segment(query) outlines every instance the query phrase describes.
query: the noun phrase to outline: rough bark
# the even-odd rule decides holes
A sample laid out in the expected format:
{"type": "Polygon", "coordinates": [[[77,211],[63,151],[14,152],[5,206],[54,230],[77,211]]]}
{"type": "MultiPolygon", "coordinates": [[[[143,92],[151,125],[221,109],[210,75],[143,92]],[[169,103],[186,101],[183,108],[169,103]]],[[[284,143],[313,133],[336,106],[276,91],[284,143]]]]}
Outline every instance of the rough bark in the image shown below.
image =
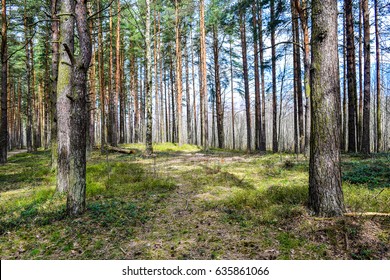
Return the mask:
{"type": "Polygon", "coordinates": [[[257,26],[258,28],[257,17],[257,10],[256,3],[257,2],[253,1],[252,6],[252,14],[253,34],[254,64],[255,86],[255,149],[260,151],[261,127],[261,116],[260,83],[259,68],[258,45],[257,26]]]}
{"type": "Polygon", "coordinates": [[[208,142],[208,108],[207,103],[208,105],[207,96],[207,76],[206,53],[206,36],[204,14],[204,8],[205,10],[204,0],[200,0],[200,90],[202,114],[202,122],[201,120],[202,128],[202,143],[204,150],[208,150],[209,143],[208,142]]]}
{"type": "MultiPolygon", "coordinates": [[[[104,56],[103,42],[102,21],[100,16],[98,19],[98,53],[99,75],[99,82],[100,104],[100,137],[101,153],[104,154],[104,148],[106,141],[106,123],[105,125],[106,118],[105,101],[106,97],[105,90],[105,86],[104,63],[104,56]]],[[[101,0],[97,0],[97,8],[100,12],[101,8],[101,0]]]]}
{"type": "Polygon", "coordinates": [[[376,62],[376,78],[377,100],[377,105],[376,103],[377,111],[377,120],[376,125],[377,135],[376,152],[381,152],[382,150],[382,126],[381,105],[381,89],[380,68],[380,48],[379,41],[380,35],[379,37],[378,18],[378,0],[374,0],[375,14],[375,40],[376,62]]]}
{"type": "Polygon", "coordinates": [[[309,207],[313,210],[316,215],[329,217],[343,215],[344,211],[343,195],[341,187],[340,148],[340,91],[338,65],[337,28],[337,0],[313,0],[312,5],[312,58],[311,81],[311,127],[310,159],[309,178],[309,207]]]}
{"type": "Polygon", "coordinates": [[[7,107],[7,78],[8,80],[7,73],[7,25],[6,4],[6,0],[2,0],[2,14],[1,16],[2,22],[0,54],[1,64],[1,114],[0,137],[0,164],[5,164],[7,161],[8,136],[8,130],[7,107]]]}
{"type": "Polygon", "coordinates": [[[75,0],[75,6],[74,11],[78,37],[79,37],[80,53],[76,59],[73,59],[74,79],[74,87],[71,96],[71,113],[70,122],[72,129],[70,135],[71,150],[69,180],[70,181],[67,199],[67,213],[72,216],[81,215],[85,210],[86,178],[86,145],[87,123],[87,104],[86,100],[87,82],[87,74],[91,59],[92,51],[91,37],[90,37],[87,18],[87,0],[75,0]]]}
{"type": "Polygon", "coordinates": [[[60,36],[59,40],[60,48],[60,60],[58,70],[57,97],[57,124],[58,154],[57,185],[57,192],[64,192],[68,190],[69,182],[69,178],[70,143],[70,97],[72,93],[73,68],[72,63],[72,57],[74,50],[74,17],[72,16],[74,9],[74,0],[63,0],[60,4],[60,12],[59,16],[60,20],[60,36]]]}
{"type": "Polygon", "coordinates": [[[175,37],[176,67],[175,69],[176,73],[176,98],[177,106],[176,104],[177,110],[177,140],[180,146],[183,144],[182,119],[182,63],[181,40],[181,33],[180,26],[181,22],[179,12],[179,1],[175,0],[175,37]]]}
{"type": "Polygon", "coordinates": [[[151,50],[150,27],[150,22],[151,18],[150,7],[150,0],[146,0],[146,29],[145,33],[146,55],[146,82],[145,86],[146,104],[145,103],[146,109],[146,149],[145,151],[146,155],[150,155],[153,153],[152,136],[152,124],[153,120],[152,111],[152,69],[151,50]]]}
{"type": "Polygon", "coordinates": [[[346,26],[347,32],[346,36],[347,40],[347,69],[348,91],[348,152],[357,152],[357,111],[356,104],[357,100],[356,83],[356,67],[355,58],[354,27],[352,7],[352,0],[345,0],[345,6],[346,26]]]}
{"type": "Polygon", "coordinates": [[[278,148],[277,121],[277,101],[276,90],[277,92],[276,85],[276,57],[275,34],[275,24],[276,26],[275,17],[275,0],[270,0],[270,18],[271,24],[270,22],[271,36],[271,50],[272,84],[272,124],[273,122],[272,129],[272,148],[273,152],[278,152],[278,148]]]}
{"type": "Polygon", "coordinates": [[[223,122],[224,115],[222,103],[221,88],[220,76],[219,61],[219,49],[218,30],[218,26],[214,25],[213,28],[213,46],[214,64],[214,68],[215,90],[215,98],[217,121],[218,146],[221,149],[225,147],[225,142],[223,122]]]}
{"type": "Polygon", "coordinates": [[[122,91],[122,81],[121,76],[122,78],[121,69],[122,62],[121,51],[121,11],[120,0],[117,0],[117,8],[116,43],[116,60],[115,85],[116,89],[115,102],[116,106],[118,103],[118,97],[119,99],[119,143],[125,143],[125,111],[124,104],[125,106],[124,98],[124,94],[122,91]]]}
{"type": "Polygon", "coordinates": [[[364,27],[364,36],[363,34],[364,46],[364,94],[363,117],[363,121],[362,144],[362,151],[365,155],[370,153],[370,81],[371,77],[370,72],[370,34],[369,17],[368,0],[362,0],[363,21],[364,27]]]}
{"type": "Polygon", "coordinates": [[[248,75],[247,54],[246,34],[245,19],[245,13],[244,11],[240,11],[240,28],[241,42],[241,46],[243,65],[243,73],[245,93],[245,103],[246,113],[247,145],[247,152],[251,152],[252,149],[251,144],[252,136],[250,105],[249,81],[248,75]]]}
{"type": "Polygon", "coordinates": [[[259,0],[257,5],[259,18],[258,21],[259,44],[259,56],[260,62],[261,84],[261,97],[262,105],[261,111],[262,115],[261,122],[261,128],[260,147],[260,151],[266,151],[266,125],[265,118],[266,120],[265,113],[265,78],[264,67],[265,69],[264,62],[264,54],[263,47],[264,49],[263,34],[262,26],[263,24],[263,15],[262,8],[263,10],[262,4],[260,7],[259,1],[259,0]]]}

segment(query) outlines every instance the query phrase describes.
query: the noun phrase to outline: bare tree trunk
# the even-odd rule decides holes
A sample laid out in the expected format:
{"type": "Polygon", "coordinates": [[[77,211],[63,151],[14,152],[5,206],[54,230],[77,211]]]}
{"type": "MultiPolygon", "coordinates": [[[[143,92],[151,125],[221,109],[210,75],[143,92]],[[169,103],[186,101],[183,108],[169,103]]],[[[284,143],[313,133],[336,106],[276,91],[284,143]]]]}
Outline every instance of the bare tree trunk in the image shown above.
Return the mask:
{"type": "Polygon", "coordinates": [[[363,119],[363,123],[362,146],[362,151],[365,155],[370,153],[370,81],[371,77],[370,72],[370,34],[369,17],[368,0],[362,0],[363,21],[364,27],[364,39],[363,37],[364,43],[364,96],[363,119]]]}
{"type": "Polygon", "coordinates": [[[191,28],[190,36],[191,38],[191,46],[190,44],[191,52],[191,61],[192,71],[191,76],[192,74],[192,85],[193,105],[193,111],[194,129],[193,133],[194,143],[196,145],[198,145],[198,133],[197,118],[196,99],[195,81],[194,58],[193,42],[192,31],[192,26],[191,28]]]}
{"type": "Polygon", "coordinates": [[[278,140],[277,129],[277,112],[276,79],[276,57],[275,34],[275,4],[274,0],[270,0],[270,9],[271,17],[270,15],[271,25],[271,53],[272,59],[271,57],[272,65],[272,109],[273,107],[272,114],[273,118],[272,119],[273,123],[272,130],[272,148],[273,152],[278,152],[278,143],[277,138],[278,140]]]}
{"type": "Polygon", "coordinates": [[[213,44],[214,66],[215,89],[215,97],[217,120],[218,147],[219,148],[224,148],[225,146],[224,132],[223,121],[224,116],[223,115],[222,101],[221,92],[220,75],[219,64],[219,49],[218,30],[218,26],[214,25],[212,29],[213,31],[213,44]]]}
{"type": "Polygon", "coordinates": [[[359,48],[358,53],[359,51],[359,56],[358,61],[359,59],[359,104],[358,125],[358,150],[361,151],[362,147],[362,143],[363,121],[363,84],[362,63],[362,2],[363,1],[359,0],[359,22],[358,26],[359,30],[358,34],[359,38],[358,40],[359,48]]]}
{"type": "Polygon", "coordinates": [[[58,69],[57,102],[58,152],[57,190],[59,192],[64,192],[68,191],[69,184],[70,158],[71,149],[70,144],[70,135],[71,131],[70,126],[70,111],[71,107],[69,95],[70,97],[72,95],[73,79],[73,73],[72,58],[74,51],[74,18],[72,15],[74,11],[74,0],[63,0],[60,6],[60,36],[59,40],[60,46],[60,61],[58,69]]]}
{"type": "Polygon", "coordinates": [[[146,82],[145,86],[146,104],[146,111],[147,117],[146,122],[146,149],[145,151],[146,155],[150,155],[153,153],[152,136],[152,124],[153,120],[152,111],[152,79],[151,50],[150,27],[151,14],[150,9],[150,0],[146,0],[146,30],[145,34],[146,52],[146,82]]]}
{"type": "Polygon", "coordinates": [[[246,113],[247,135],[247,152],[251,152],[252,148],[251,147],[251,140],[252,136],[251,127],[251,121],[250,104],[249,81],[248,77],[247,54],[246,38],[245,17],[245,11],[240,11],[240,26],[241,44],[243,64],[243,72],[245,92],[245,101],[246,113]]]}
{"type": "Polygon", "coordinates": [[[176,41],[175,45],[176,49],[176,85],[177,119],[178,125],[177,132],[177,138],[179,145],[183,145],[182,128],[182,64],[181,41],[181,35],[180,26],[181,22],[179,14],[179,4],[178,0],[175,0],[175,37],[176,41]]]}
{"type": "Polygon", "coordinates": [[[342,135],[341,146],[341,151],[344,152],[346,151],[347,143],[347,91],[347,77],[346,56],[346,27],[345,23],[346,23],[345,17],[343,17],[344,22],[343,23],[343,98],[342,113],[343,111],[342,120],[342,135]]]}
{"type": "Polygon", "coordinates": [[[375,35],[376,41],[375,39],[376,45],[375,43],[376,53],[376,75],[377,97],[377,124],[376,122],[377,128],[377,142],[376,146],[377,148],[376,152],[381,152],[382,150],[382,129],[381,108],[381,90],[380,69],[380,51],[379,38],[378,17],[378,0],[374,0],[375,12],[375,35]]]}
{"type": "Polygon", "coordinates": [[[236,147],[235,142],[235,124],[234,119],[235,121],[234,104],[234,82],[233,67],[232,48],[232,39],[231,36],[229,41],[230,43],[229,51],[230,57],[230,73],[231,91],[231,111],[232,109],[231,115],[232,121],[231,119],[232,125],[232,145],[233,151],[236,147]]]}
{"type": "Polygon", "coordinates": [[[261,126],[260,145],[260,151],[266,151],[266,125],[265,118],[266,120],[265,113],[265,78],[264,67],[265,69],[264,62],[264,52],[263,48],[264,48],[263,38],[262,21],[263,21],[262,16],[262,11],[263,7],[262,5],[260,6],[258,2],[257,4],[259,17],[258,21],[259,41],[259,50],[260,54],[259,56],[260,60],[261,76],[261,93],[262,109],[261,107],[262,116],[261,120],[262,120],[261,126]]]}
{"type": "Polygon", "coordinates": [[[192,135],[193,131],[191,125],[191,107],[190,88],[189,65],[189,55],[187,43],[187,38],[186,36],[185,45],[185,61],[186,89],[186,102],[187,132],[187,143],[192,144],[192,140],[193,136],[192,135]]]}
{"type": "MultiPolygon", "coordinates": [[[[119,99],[119,143],[125,143],[125,111],[124,104],[125,106],[124,98],[124,94],[121,87],[122,86],[121,71],[122,60],[121,55],[121,27],[120,29],[121,21],[121,11],[120,0],[117,0],[117,10],[118,16],[117,14],[116,37],[116,66],[115,85],[116,89],[115,100],[114,105],[115,103],[115,111],[118,104],[118,97],[119,99]]],[[[117,115],[116,110],[115,112],[115,117],[117,115]]],[[[117,120],[115,123],[118,124],[117,120]]]]}
{"type": "Polygon", "coordinates": [[[2,13],[1,20],[2,18],[1,43],[0,57],[1,61],[1,114],[0,137],[0,164],[5,164],[7,161],[8,136],[8,130],[7,107],[7,78],[8,80],[7,73],[7,25],[6,4],[6,0],[2,0],[2,13]]]}
{"type": "MultiPolygon", "coordinates": [[[[87,74],[91,59],[92,51],[91,37],[89,33],[87,15],[87,0],[75,0],[75,9],[74,11],[80,47],[80,53],[77,59],[71,59],[74,71],[74,89],[70,96],[71,98],[71,113],[70,122],[72,129],[70,135],[70,140],[71,150],[69,180],[70,181],[67,199],[67,211],[69,215],[74,216],[81,214],[85,211],[86,177],[86,144],[87,122],[87,104],[86,100],[87,82],[87,74]]],[[[69,53],[70,57],[73,54],[69,53]]]]}
{"type": "MultiPolygon", "coordinates": [[[[100,118],[101,116],[100,125],[101,135],[100,139],[101,145],[101,153],[104,154],[104,148],[106,141],[106,121],[105,100],[106,96],[105,92],[105,88],[104,65],[104,56],[103,58],[104,51],[103,46],[103,42],[102,21],[100,16],[98,19],[98,53],[99,75],[99,80],[100,102],[100,118]]],[[[101,0],[97,0],[97,8],[100,12],[101,8],[101,0]]]]}
{"type": "Polygon", "coordinates": [[[26,143],[28,152],[33,152],[33,131],[32,133],[33,125],[33,111],[32,113],[33,108],[31,82],[31,66],[30,59],[31,61],[30,54],[31,54],[29,49],[30,45],[28,41],[30,36],[28,28],[27,12],[25,8],[24,15],[24,22],[25,44],[26,66],[27,98],[27,102],[26,113],[27,117],[26,134],[26,143]]]}
{"type": "Polygon", "coordinates": [[[208,111],[207,78],[206,52],[206,37],[204,15],[204,9],[205,7],[204,0],[200,0],[200,75],[200,91],[202,112],[203,116],[202,121],[202,143],[204,150],[208,150],[209,146],[208,139],[208,111]]]}
{"type": "Polygon", "coordinates": [[[253,1],[252,6],[252,17],[253,27],[253,31],[254,63],[255,86],[255,149],[260,151],[261,127],[261,116],[260,93],[259,66],[258,49],[257,22],[257,18],[256,3],[257,2],[253,1]]]}
{"type": "MultiPolygon", "coordinates": [[[[87,105],[88,115],[88,126],[87,152],[91,152],[95,144],[95,117],[96,109],[95,111],[96,101],[96,77],[95,54],[95,49],[92,36],[91,38],[92,52],[91,62],[91,66],[89,70],[89,92],[87,96],[88,106],[87,105]]],[[[89,33],[92,34],[94,29],[94,24],[93,20],[89,20],[89,33]]],[[[89,13],[92,14],[91,6],[89,9],[89,13]]]]}
{"type": "Polygon", "coordinates": [[[357,118],[356,97],[357,99],[356,86],[356,65],[355,60],[354,27],[352,7],[352,0],[346,0],[345,3],[346,27],[347,31],[347,62],[348,96],[348,151],[353,153],[357,152],[357,138],[356,136],[357,118]]]}
{"type": "Polygon", "coordinates": [[[312,0],[312,64],[313,66],[311,74],[311,106],[312,122],[310,150],[309,193],[309,207],[313,210],[316,215],[329,217],[343,215],[344,209],[343,195],[341,185],[340,152],[340,93],[338,61],[337,20],[337,0],[312,0]]]}

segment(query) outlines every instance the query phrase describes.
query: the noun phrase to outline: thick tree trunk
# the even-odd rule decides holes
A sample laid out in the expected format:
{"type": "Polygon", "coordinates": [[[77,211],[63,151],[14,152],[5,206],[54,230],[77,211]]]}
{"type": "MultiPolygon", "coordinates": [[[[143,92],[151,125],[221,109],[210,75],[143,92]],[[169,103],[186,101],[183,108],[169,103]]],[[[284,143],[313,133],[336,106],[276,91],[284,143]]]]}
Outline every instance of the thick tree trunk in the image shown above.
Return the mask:
{"type": "MultiPolygon", "coordinates": [[[[82,214],[85,210],[86,178],[86,145],[87,123],[87,104],[86,100],[87,82],[87,74],[91,59],[92,51],[91,37],[89,33],[87,17],[87,0],[75,0],[75,7],[74,11],[80,47],[80,53],[77,59],[72,58],[72,63],[74,70],[74,88],[71,94],[71,113],[70,122],[72,129],[70,135],[71,150],[69,180],[70,181],[67,199],[67,211],[69,215],[74,216],[82,214]]],[[[70,57],[73,54],[69,53],[70,57]]]]}
{"type": "Polygon", "coordinates": [[[60,61],[58,69],[57,98],[57,120],[58,156],[57,187],[57,192],[65,192],[68,190],[69,182],[69,164],[71,148],[70,145],[70,98],[72,91],[73,72],[71,55],[73,55],[74,49],[74,18],[72,15],[74,11],[74,0],[63,0],[60,5],[60,36],[59,40],[60,46],[60,61]]]}
{"type": "Polygon", "coordinates": [[[357,101],[356,82],[356,67],[355,58],[354,27],[352,7],[352,0],[345,0],[345,8],[347,36],[347,69],[348,91],[348,151],[353,153],[357,152],[357,130],[356,132],[357,124],[357,110],[356,105],[357,101]]]}
{"type": "Polygon", "coordinates": [[[275,23],[276,25],[275,18],[275,2],[274,0],[270,0],[270,18],[271,24],[270,22],[271,28],[271,50],[272,78],[272,117],[272,123],[273,121],[272,130],[272,148],[273,152],[278,152],[278,148],[277,121],[277,101],[276,90],[277,92],[276,85],[276,57],[275,34],[275,23]]]}
{"type": "Polygon", "coordinates": [[[146,155],[150,155],[153,153],[152,136],[152,124],[153,120],[152,109],[152,67],[151,50],[150,27],[150,22],[151,18],[150,7],[150,0],[146,0],[146,7],[147,11],[146,16],[146,30],[145,34],[146,52],[146,82],[145,86],[146,104],[146,149],[145,151],[146,155]]]}
{"type": "Polygon", "coordinates": [[[321,216],[336,216],[343,215],[344,211],[343,195],[341,187],[340,148],[340,93],[338,61],[337,30],[337,17],[338,13],[336,0],[313,0],[312,5],[312,47],[311,98],[311,108],[312,122],[310,150],[309,191],[309,205],[316,215],[321,216]]]}
{"type": "Polygon", "coordinates": [[[378,17],[378,0],[374,0],[375,10],[375,35],[376,41],[375,39],[376,61],[376,76],[377,98],[377,124],[376,122],[377,128],[377,135],[376,152],[381,152],[382,150],[382,128],[381,107],[381,89],[380,68],[380,51],[379,38],[378,17]]]}
{"type": "Polygon", "coordinates": [[[221,89],[220,75],[219,64],[219,49],[218,30],[218,26],[214,25],[213,28],[213,44],[214,66],[215,89],[215,97],[217,120],[218,147],[222,149],[225,147],[225,141],[224,132],[223,119],[224,117],[222,104],[221,89]]]}
{"type": "Polygon", "coordinates": [[[1,42],[0,56],[1,62],[1,114],[0,137],[0,164],[5,164],[7,161],[8,136],[8,131],[7,108],[7,78],[8,80],[7,73],[7,25],[6,4],[6,0],[2,0],[2,14],[1,19],[2,19],[1,42]]]}
{"type": "Polygon", "coordinates": [[[370,153],[370,81],[371,77],[370,72],[370,34],[369,17],[368,0],[362,0],[363,21],[364,27],[364,88],[364,96],[363,119],[362,145],[362,151],[365,155],[370,153]]]}
{"type": "Polygon", "coordinates": [[[243,64],[243,73],[245,93],[245,103],[246,113],[247,145],[247,152],[251,152],[252,148],[251,146],[252,134],[250,106],[249,80],[248,77],[247,54],[246,38],[245,15],[245,11],[240,11],[240,29],[241,41],[241,45],[243,64]]]}
{"type": "Polygon", "coordinates": [[[205,26],[204,11],[205,7],[204,0],[200,0],[200,75],[200,90],[202,114],[202,143],[204,150],[208,150],[209,145],[208,136],[208,105],[207,84],[207,76],[206,53],[206,35],[205,26]]]}

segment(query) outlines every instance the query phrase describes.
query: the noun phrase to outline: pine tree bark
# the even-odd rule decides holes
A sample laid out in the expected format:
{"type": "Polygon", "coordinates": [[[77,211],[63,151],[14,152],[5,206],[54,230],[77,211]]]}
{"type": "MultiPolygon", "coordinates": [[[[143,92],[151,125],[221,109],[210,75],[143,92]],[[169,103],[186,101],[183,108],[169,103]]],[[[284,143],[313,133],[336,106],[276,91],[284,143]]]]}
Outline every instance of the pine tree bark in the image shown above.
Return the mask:
{"type": "MultiPolygon", "coordinates": [[[[98,53],[99,75],[99,82],[100,104],[100,136],[101,154],[103,154],[106,141],[106,118],[105,101],[106,97],[105,88],[104,62],[104,56],[103,40],[102,21],[100,16],[98,19],[98,53]]],[[[101,8],[101,0],[97,0],[97,8],[100,12],[101,8]]]]}
{"type": "Polygon", "coordinates": [[[261,127],[261,116],[260,83],[259,69],[258,44],[257,27],[258,29],[257,16],[257,10],[256,3],[257,2],[253,1],[252,6],[252,12],[253,34],[253,38],[254,60],[254,64],[255,86],[255,149],[260,151],[261,127]]]}
{"type": "Polygon", "coordinates": [[[259,4],[259,0],[257,0],[258,13],[259,17],[258,22],[259,44],[259,57],[260,61],[261,83],[261,96],[262,106],[261,110],[262,116],[260,144],[260,151],[266,151],[266,125],[265,118],[266,120],[265,113],[265,75],[264,71],[265,67],[264,62],[264,51],[263,32],[262,28],[263,22],[263,11],[262,13],[263,6],[259,4]]]}
{"type": "Polygon", "coordinates": [[[176,104],[177,110],[177,140],[180,146],[183,144],[182,119],[182,64],[181,41],[181,33],[180,26],[181,22],[179,12],[179,1],[175,0],[175,33],[176,61],[175,59],[176,65],[176,100],[177,106],[176,104]]]}
{"type": "Polygon", "coordinates": [[[152,109],[152,67],[151,50],[150,27],[151,14],[150,9],[150,0],[146,0],[146,29],[145,33],[146,55],[146,82],[145,86],[146,104],[146,116],[147,114],[146,123],[146,149],[145,151],[146,155],[150,155],[153,153],[152,134],[152,124],[153,120],[152,109]]]}
{"type": "Polygon", "coordinates": [[[202,143],[204,150],[208,150],[209,145],[208,140],[208,112],[207,77],[206,53],[206,36],[204,15],[204,11],[205,7],[204,0],[200,0],[200,92],[201,104],[202,112],[201,110],[202,118],[201,122],[202,136],[202,143]]]}
{"type": "Polygon", "coordinates": [[[7,23],[6,4],[6,0],[2,0],[2,13],[1,18],[2,22],[0,54],[1,64],[1,114],[0,137],[0,164],[5,164],[7,161],[8,136],[8,130],[7,107],[7,78],[8,80],[7,73],[7,23]]]}
{"type": "MultiPolygon", "coordinates": [[[[86,100],[87,88],[87,76],[92,54],[92,49],[91,38],[89,32],[87,16],[87,0],[75,0],[75,5],[74,12],[80,47],[80,53],[76,59],[71,59],[74,71],[74,88],[70,96],[71,102],[71,113],[70,122],[72,129],[70,135],[70,144],[71,150],[69,180],[70,182],[67,197],[67,213],[72,216],[81,215],[85,210],[86,180],[86,152],[87,120],[87,104],[86,100]]],[[[67,55],[72,56],[72,52],[67,55]]]]}
{"type": "Polygon", "coordinates": [[[116,60],[115,85],[116,89],[115,102],[116,106],[114,107],[117,108],[118,100],[119,98],[119,143],[123,144],[125,141],[125,109],[124,94],[121,87],[122,85],[122,81],[121,76],[122,78],[121,69],[122,62],[121,51],[121,11],[120,0],[117,0],[117,12],[116,39],[116,60]]]}
{"type": "Polygon", "coordinates": [[[362,0],[363,23],[364,27],[363,35],[364,47],[364,94],[363,117],[363,121],[362,144],[362,151],[365,155],[370,153],[370,81],[371,77],[370,72],[370,34],[369,15],[368,0],[362,0]]]}
{"type": "Polygon", "coordinates": [[[233,60],[232,51],[233,53],[232,44],[232,39],[230,35],[230,41],[229,39],[230,44],[229,48],[230,62],[230,78],[231,86],[231,111],[232,109],[231,115],[232,135],[232,148],[234,151],[236,147],[235,142],[235,118],[234,99],[234,84],[233,65],[233,60]]]}
{"type": "Polygon", "coordinates": [[[241,47],[243,63],[243,73],[245,93],[245,103],[246,113],[247,145],[247,153],[251,152],[252,148],[251,146],[252,134],[250,106],[249,80],[248,76],[247,55],[246,35],[245,18],[245,11],[240,10],[240,27],[241,43],[241,47]]]}
{"type": "Polygon", "coordinates": [[[313,210],[316,215],[328,217],[344,215],[344,208],[343,195],[341,185],[340,152],[340,93],[338,61],[337,20],[337,0],[312,0],[312,59],[311,82],[311,118],[312,122],[310,150],[309,189],[309,207],[313,210]]]}
{"type": "Polygon", "coordinates": [[[377,98],[377,124],[376,122],[377,128],[376,127],[377,133],[376,153],[377,152],[381,152],[382,150],[382,126],[381,105],[381,93],[380,60],[380,47],[379,38],[378,17],[378,0],[374,0],[375,16],[375,39],[376,61],[376,76],[377,98]]]}
{"type": "Polygon", "coordinates": [[[347,69],[348,91],[348,152],[354,153],[357,152],[357,110],[356,105],[357,101],[356,82],[356,67],[355,58],[354,27],[352,7],[352,0],[345,0],[345,10],[347,35],[347,69]]]}
{"type": "Polygon", "coordinates": [[[192,144],[193,132],[191,124],[191,106],[190,87],[189,66],[189,55],[187,43],[187,38],[186,36],[185,45],[185,65],[186,85],[186,90],[185,88],[186,95],[186,103],[187,133],[187,143],[192,144]]]}
{"type": "Polygon", "coordinates": [[[223,119],[224,117],[222,104],[221,89],[220,75],[219,62],[219,48],[218,31],[218,27],[214,24],[212,28],[213,32],[213,46],[214,64],[214,68],[215,90],[215,99],[217,119],[217,124],[218,144],[218,148],[224,148],[225,146],[224,128],[223,123],[223,119]]]}
{"type": "Polygon", "coordinates": [[[278,152],[278,143],[277,122],[277,101],[276,90],[277,92],[276,85],[276,57],[275,34],[275,27],[276,23],[275,12],[275,0],[270,0],[270,17],[271,23],[270,21],[271,37],[271,52],[272,82],[272,119],[273,124],[272,127],[272,148],[273,152],[278,152]]]}
{"type": "Polygon", "coordinates": [[[67,192],[69,185],[70,159],[71,146],[70,148],[70,97],[72,95],[73,79],[73,73],[72,58],[74,50],[74,17],[72,16],[74,11],[74,0],[63,0],[60,5],[60,12],[59,16],[60,20],[60,36],[59,40],[60,48],[60,60],[58,70],[57,97],[57,137],[58,141],[57,184],[57,192],[67,192]]]}
{"type": "Polygon", "coordinates": [[[30,54],[31,54],[29,49],[30,45],[28,41],[29,39],[28,23],[27,12],[25,8],[24,15],[24,30],[25,40],[26,70],[27,95],[27,102],[26,113],[27,117],[26,132],[26,144],[28,153],[33,151],[33,110],[33,100],[31,84],[31,64],[30,59],[31,61],[30,54]]]}

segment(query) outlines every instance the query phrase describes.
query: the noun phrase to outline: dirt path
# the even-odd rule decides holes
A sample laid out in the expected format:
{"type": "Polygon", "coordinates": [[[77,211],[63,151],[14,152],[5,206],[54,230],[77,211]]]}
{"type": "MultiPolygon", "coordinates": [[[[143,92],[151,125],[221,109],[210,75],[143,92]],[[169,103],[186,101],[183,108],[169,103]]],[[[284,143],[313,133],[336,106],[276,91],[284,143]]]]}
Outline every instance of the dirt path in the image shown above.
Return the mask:
{"type": "Polygon", "coordinates": [[[26,149],[22,149],[20,150],[13,150],[8,152],[7,157],[8,158],[17,154],[24,153],[28,151],[26,149]]]}

